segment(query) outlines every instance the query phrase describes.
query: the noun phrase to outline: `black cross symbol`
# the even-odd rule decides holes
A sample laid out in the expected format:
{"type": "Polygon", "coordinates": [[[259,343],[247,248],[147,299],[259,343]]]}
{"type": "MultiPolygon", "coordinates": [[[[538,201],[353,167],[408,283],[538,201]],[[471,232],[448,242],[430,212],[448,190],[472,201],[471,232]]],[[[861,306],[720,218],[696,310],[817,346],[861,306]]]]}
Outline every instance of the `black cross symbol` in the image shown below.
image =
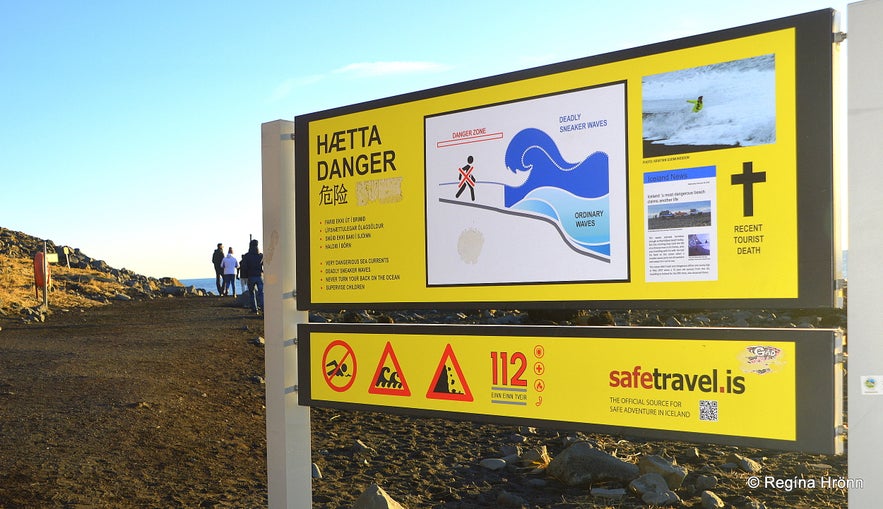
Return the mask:
{"type": "Polygon", "coordinates": [[[735,174],[731,175],[731,185],[743,185],[743,217],[753,216],[753,184],[766,181],[766,172],[753,173],[753,162],[743,162],[743,170],[741,174],[735,174]]]}

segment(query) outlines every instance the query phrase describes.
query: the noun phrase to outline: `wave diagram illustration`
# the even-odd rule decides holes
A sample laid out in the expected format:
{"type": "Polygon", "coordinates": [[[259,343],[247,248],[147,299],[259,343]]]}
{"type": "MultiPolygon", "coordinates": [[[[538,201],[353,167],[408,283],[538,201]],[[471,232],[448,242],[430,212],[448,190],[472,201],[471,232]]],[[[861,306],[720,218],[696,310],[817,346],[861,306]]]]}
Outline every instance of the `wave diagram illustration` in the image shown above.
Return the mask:
{"type": "Polygon", "coordinates": [[[601,260],[610,257],[609,186],[609,167],[608,154],[596,151],[581,161],[574,163],[565,160],[554,140],[544,131],[534,128],[527,128],[517,133],[510,142],[505,153],[506,168],[513,172],[529,172],[527,179],[521,186],[504,186],[504,203],[506,208],[544,217],[558,227],[566,240],[579,250],[602,255],[601,260]]]}

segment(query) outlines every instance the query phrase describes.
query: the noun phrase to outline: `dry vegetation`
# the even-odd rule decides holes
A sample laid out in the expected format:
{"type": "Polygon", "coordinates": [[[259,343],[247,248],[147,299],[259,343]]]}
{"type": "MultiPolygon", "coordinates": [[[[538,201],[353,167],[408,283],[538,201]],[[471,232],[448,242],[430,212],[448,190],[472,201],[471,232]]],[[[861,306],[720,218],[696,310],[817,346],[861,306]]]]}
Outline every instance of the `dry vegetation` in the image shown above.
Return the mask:
{"type": "MultiPolygon", "coordinates": [[[[85,308],[104,305],[104,302],[89,298],[88,295],[121,293],[126,289],[123,285],[106,275],[91,269],[69,268],[53,264],[50,268],[51,282],[49,297],[50,311],[54,309],[85,308]]],[[[13,258],[0,254],[0,315],[14,316],[22,309],[42,306],[42,293],[35,292],[33,266],[32,261],[26,258],[13,258]]]]}

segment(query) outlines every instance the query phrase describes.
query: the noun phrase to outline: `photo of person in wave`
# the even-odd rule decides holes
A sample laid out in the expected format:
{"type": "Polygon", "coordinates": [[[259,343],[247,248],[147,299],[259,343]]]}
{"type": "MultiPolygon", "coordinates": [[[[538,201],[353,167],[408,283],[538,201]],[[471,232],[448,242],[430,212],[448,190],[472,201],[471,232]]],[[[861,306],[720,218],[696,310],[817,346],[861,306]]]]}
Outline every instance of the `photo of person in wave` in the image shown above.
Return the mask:
{"type": "Polygon", "coordinates": [[[646,76],[642,80],[642,123],[643,157],[647,158],[677,154],[769,144],[776,142],[776,79],[775,54],[754,57],[646,76]]]}
{"type": "Polygon", "coordinates": [[[701,111],[703,107],[703,96],[700,95],[697,100],[687,100],[686,102],[693,104],[692,111],[693,113],[697,113],[701,111]]]}

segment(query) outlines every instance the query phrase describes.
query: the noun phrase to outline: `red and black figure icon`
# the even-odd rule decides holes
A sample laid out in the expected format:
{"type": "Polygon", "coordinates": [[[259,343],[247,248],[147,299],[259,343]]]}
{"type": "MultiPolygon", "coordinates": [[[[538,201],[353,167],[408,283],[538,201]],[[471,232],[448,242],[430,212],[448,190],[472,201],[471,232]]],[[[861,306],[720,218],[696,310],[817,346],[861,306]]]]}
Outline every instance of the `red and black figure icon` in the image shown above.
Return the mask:
{"type": "Polygon", "coordinates": [[[475,188],[476,182],[475,178],[472,174],[474,167],[472,164],[474,160],[470,154],[467,159],[467,163],[465,166],[458,168],[459,174],[458,190],[455,196],[458,199],[463,192],[468,186],[470,192],[472,201],[475,201],[475,188]]]}

